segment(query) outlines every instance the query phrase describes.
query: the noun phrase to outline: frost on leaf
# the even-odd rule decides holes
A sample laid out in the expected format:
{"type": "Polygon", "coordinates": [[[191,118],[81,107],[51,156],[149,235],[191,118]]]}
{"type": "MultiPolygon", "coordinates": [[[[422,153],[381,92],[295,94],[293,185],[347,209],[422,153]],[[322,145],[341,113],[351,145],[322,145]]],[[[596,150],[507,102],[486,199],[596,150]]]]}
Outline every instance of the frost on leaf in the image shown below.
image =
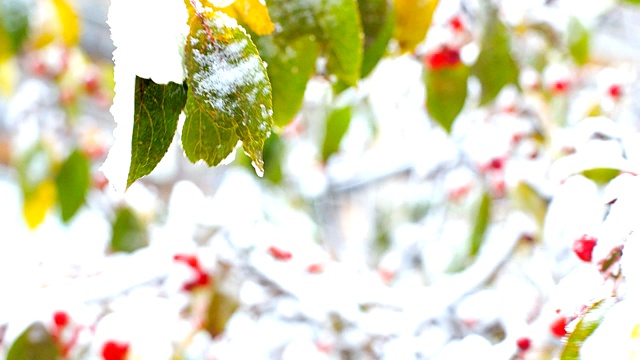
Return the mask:
{"type": "Polygon", "coordinates": [[[218,12],[206,16],[195,15],[191,21],[185,51],[185,60],[189,88],[185,110],[186,118],[182,133],[182,143],[187,157],[193,162],[203,160],[210,166],[216,166],[231,153],[240,139],[245,151],[251,159],[259,174],[263,171],[262,149],[265,141],[270,135],[272,124],[272,111],[271,88],[264,63],[259,56],[256,47],[244,30],[233,19],[222,13],[218,12]]]}

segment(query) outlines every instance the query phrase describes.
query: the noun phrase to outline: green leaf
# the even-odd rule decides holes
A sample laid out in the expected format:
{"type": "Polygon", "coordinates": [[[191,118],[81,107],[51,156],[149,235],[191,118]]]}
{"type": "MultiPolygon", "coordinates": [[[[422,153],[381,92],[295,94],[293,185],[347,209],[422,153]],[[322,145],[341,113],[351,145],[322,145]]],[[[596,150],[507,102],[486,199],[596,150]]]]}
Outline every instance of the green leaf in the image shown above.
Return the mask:
{"type": "Polygon", "coordinates": [[[127,182],[127,187],[140,178],[151,173],[164,156],[172,142],[177,126],[178,118],[186,103],[187,91],[186,84],[170,83],[166,85],[157,84],[149,79],[144,79],[136,76],[134,102],[134,124],[132,140],[131,162],[127,182]]]}
{"type": "Polygon", "coordinates": [[[479,205],[477,211],[474,227],[469,240],[470,247],[469,248],[469,255],[473,257],[477,254],[485,238],[485,234],[489,224],[491,215],[491,206],[492,200],[489,194],[485,192],[482,197],[479,205]]]}
{"type": "Polygon", "coordinates": [[[28,1],[20,0],[0,0],[0,61],[19,51],[29,34],[29,26],[30,4],[28,1]]]}
{"type": "Polygon", "coordinates": [[[289,123],[301,108],[302,103],[307,83],[315,71],[315,66],[318,53],[318,46],[310,36],[302,37],[295,40],[283,42],[271,36],[263,36],[256,39],[256,45],[263,60],[268,64],[267,71],[271,83],[273,95],[273,118],[275,125],[284,126],[289,123]]]}
{"type": "Polygon", "coordinates": [[[429,116],[439,124],[449,133],[455,120],[464,106],[467,95],[467,83],[470,71],[466,65],[459,63],[459,64],[436,69],[425,69],[423,77],[426,88],[426,105],[429,116]]]}
{"type": "Polygon", "coordinates": [[[55,182],[58,196],[57,196],[61,211],[61,216],[64,223],[68,222],[76,213],[85,202],[86,195],[91,185],[90,174],[90,164],[88,159],[80,150],[75,149],[68,157],[62,165],[56,177],[55,182]]]}
{"type": "Polygon", "coordinates": [[[480,82],[482,89],[480,101],[480,105],[484,105],[494,100],[502,88],[509,83],[517,84],[519,68],[511,54],[510,43],[510,34],[508,28],[500,19],[496,8],[491,5],[487,5],[487,16],[484,25],[484,32],[481,41],[481,50],[473,67],[473,72],[480,82]]]}
{"type": "Polygon", "coordinates": [[[148,244],[147,234],[141,221],[131,209],[127,207],[122,207],[117,210],[116,217],[112,225],[112,237],[110,247],[113,252],[125,252],[130,253],[144,247],[148,244]]]}
{"type": "Polygon", "coordinates": [[[239,304],[237,300],[231,296],[223,292],[217,287],[216,288],[211,297],[207,314],[205,326],[208,332],[214,337],[215,337],[223,333],[228,321],[239,306],[239,304]]]}
{"type": "Polygon", "coordinates": [[[358,2],[364,34],[364,50],[360,77],[364,78],[369,75],[386,52],[388,44],[393,35],[395,20],[395,16],[391,3],[385,0],[359,0],[358,2]]]}
{"type": "Polygon", "coordinates": [[[269,11],[276,28],[276,36],[286,40],[291,40],[304,36],[313,35],[321,46],[324,54],[327,58],[327,71],[351,86],[355,86],[360,75],[363,51],[363,37],[358,7],[355,0],[322,0],[306,1],[272,0],[268,5],[269,11]]]}
{"type": "Polygon", "coordinates": [[[547,200],[543,199],[531,186],[524,182],[521,182],[511,191],[510,196],[516,208],[526,213],[530,214],[535,218],[540,230],[543,228],[544,222],[546,215],[548,204],[547,200]]]}
{"type": "Polygon", "coordinates": [[[325,163],[331,155],[338,152],[341,141],[348,129],[351,119],[351,107],[349,106],[332,109],[329,114],[326,123],[325,134],[322,147],[322,158],[325,163]]]}
{"type": "Polygon", "coordinates": [[[265,167],[265,178],[275,184],[280,184],[283,178],[282,166],[285,148],[285,146],[279,136],[274,134],[266,140],[264,149],[265,167]]]}
{"type": "Polygon", "coordinates": [[[593,168],[595,169],[590,169],[582,171],[582,174],[589,179],[590,179],[597,183],[602,185],[607,184],[616,177],[620,174],[620,170],[613,168],[593,168]]]}
{"type": "Polygon", "coordinates": [[[189,87],[185,110],[186,118],[182,133],[182,143],[187,157],[192,163],[202,159],[210,166],[216,166],[231,153],[240,139],[245,151],[252,160],[254,166],[260,175],[263,171],[262,151],[265,139],[269,137],[272,125],[272,110],[271,87],[265,66],[249,36],[234,20],[217,11],[210,19],[193,16],[190,25],[190,33],[186,41],[185,58],[189,87]]]}
{"type": "Polygon", "coordinates": [[[627,3],[635,5],[640,5],[640,0],[622,0],[623,3],[627,3]]]}
{"type": "Polygon", "coordinates": [[[21,334],[17,338],[9,350],[6,359],[9,360],[30,360],[39,359],[54,360],[62,358],[61,353],[53,338],[42,323],[38,322],[31,325],[21,334]]]}
{"type": "Polygon", "coordinates": [[[580,349],[584,343],[585,340],[595,331],[602,322],[608,310],[616,303],[616,299],[613,297],[609,297],[601,300],[592,305],[581,318],[573,331],[569,336],[564,349],[559,360],[573,360],[580,359],[580,349]]]}
{"type": "Polygon", "coordinates": [[[589,31],[587,29],[574,15],[569,20],[567,32],[567,41],[570,54],[576,64],[583,65],[587,63],[589,55],[590,37],[589,31]]]}

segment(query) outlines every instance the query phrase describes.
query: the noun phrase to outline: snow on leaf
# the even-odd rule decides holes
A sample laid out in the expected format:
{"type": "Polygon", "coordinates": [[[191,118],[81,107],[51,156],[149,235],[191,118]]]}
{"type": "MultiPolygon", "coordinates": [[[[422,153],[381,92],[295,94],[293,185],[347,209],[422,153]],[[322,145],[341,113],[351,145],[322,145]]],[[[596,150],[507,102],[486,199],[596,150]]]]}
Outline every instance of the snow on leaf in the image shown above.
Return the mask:
{"type": "Polygon", "coordinates": [[[136,77],[135,94],[134,126],[132,140],[131,162],[127,182],[127,187],[140,178],[151,173],[164,156],[172,142],[177,126],[178,118],[186,102],[187,86],[183,84],[170,83],[166,85],[160,85],[150,80],[136,77]]]}
{"type": "Polygon", "coordinates": [[[271,89],[265,66],[254,44],[244,30],[235,20],[220,12],[216,12],[205,16],[196,15],[191,20],[191,31],[186,43],[185,58],[189,88],[185,110],[186,118],[182,133],[182,143],[187,157],[193,162],[203,160],[210,166],[216,166],[231,153],[240,139],[245,151],[251,158],[259,175],[263,170],[262,151],[265,139],[270,135],[272,123],[272,112],[271,89]]]}

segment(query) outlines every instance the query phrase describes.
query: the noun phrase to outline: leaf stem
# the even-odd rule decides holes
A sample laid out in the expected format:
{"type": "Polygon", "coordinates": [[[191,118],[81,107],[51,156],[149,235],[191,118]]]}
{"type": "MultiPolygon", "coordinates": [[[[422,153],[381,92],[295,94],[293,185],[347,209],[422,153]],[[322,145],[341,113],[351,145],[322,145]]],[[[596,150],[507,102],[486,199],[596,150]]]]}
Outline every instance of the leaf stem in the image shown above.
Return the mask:
{"type": "Polygon", "coordinates": [[[211,30],[207,23],[206,23],[202,5],[199,1],[200,0],[189,0],[189,2],[194,10],[195,15],[199,17],[207,34],[207,35],[212,43],[216,43],[214,38],[211,30]]]}

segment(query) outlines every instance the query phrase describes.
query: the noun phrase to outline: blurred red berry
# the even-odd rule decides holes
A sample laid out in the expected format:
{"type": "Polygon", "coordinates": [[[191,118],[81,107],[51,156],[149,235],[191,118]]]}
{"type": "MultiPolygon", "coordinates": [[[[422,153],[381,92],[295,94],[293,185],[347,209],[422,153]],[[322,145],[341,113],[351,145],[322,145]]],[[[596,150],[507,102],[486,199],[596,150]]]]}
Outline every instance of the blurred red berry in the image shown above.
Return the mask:
{"type": "Polygon", "coordinates": [[[521,337],[516,340],[516,344],[519,350],[522,351],[526,351],[530,348],[531,344],[531,340],[527,337],[521,337]]]}
{"type": "Polygon", "coordinates": [[[96,71],[90,71],[84,76],[83,83],[85,91],[89,94],[93,94],[97,93],[100,87],[100,82],[99,73],[96,71]]]}
{"type": "Polygon", "coordinates": [[[439,49],[431,53],[426,55],[424,60],[426,65],[429,69],[436,70],[454,66],[460,64],[460,59],[459,50],[451,48],[447,46],[444,46],[439,49]]]}
{"type": "Polygon", "coordinates": [[[560,80],[556,81],[551,84],[550,91],[556,94],[563,94],[567,92],[570,86],[570,84],[568,80],[560,80]]]}
{"type": "Polygon", "coordinates": [[[70,322],[70,318],[68,314],[66,312],[62,311],[56,311],[53,315],[53,321],[57,328],[62,328],[66,327],[69,323],[70,322]]]}
{"type": "Polygon", "coordinates": [[[608,95],[614,99],[616,100],[618,99],[622,96],[623,90],[622,91],[622,86],[618,84],[614,84],[610,85],[607,91],[608,95]]]}
{"type": "Polygon", "coordinates": [[[449,24],[454,32],[460,32],[464,31],[464,26],[460,17],[458,16],[456,16],[451,19],[450,18],[449,24]]]}
{"type": "Polygon", "coordinates": [[[589,263],[592,259],[592,253],[595,246],[597,242],[597,239],[591,236],[584,234],[580,238],[575,240],[573,246],[573,250],[576,255],[582,260],[589,263]]]}
{"type": "Polygon", "coordinates": [[[76,100],[76,95],[73,89],[68,88],[64,88],[60,90],[59,101],[61,105],[66,106],[72,105],[76,100]]]}
{"type": "Polygon", "coordinates": [[[388,269],[382,268],[378,270],[378,273],[380,277],[385,284],[390,284],[393,280],[395,277],[395,273],[388,269]]]}
{"type": "Polygon", "coordinates": [[[321,264],[319,263],[315,263],[313,264],[312,264],[307,267],[307,271],[312,274],[318,274],[323,272],[324,268],[325,267],[321,264]]]}
{"type": "Polygon", "coordinates": [[[103,360],[125,360],[129,349],[129,344],[111,340],[106,342],[105,342],[102,348],[101,353],[103,360]]]}
{"type": "Polygon", "coordinates": [[[567,324],[567,320],[566,317],[562,316],[553,320],[551,324],[549,329],[552,335],[553,335],[560,338],[566,336],[567,332],[565,328],[567,324]]]}
{"type": "Polygon", "coordinates": [[[274,246],[268,247],[268,251],[271,256],[277,260],[286,261],[290,260],[292,257],[292,253],[285,250],[280,249],[274,246]]]}
{"type": "Polygon", "coordinates": [[[196,270],[200,270],[201,268],[198,258],[194,255],[182,254],[176,254],[172,259],[176,262],[181,262],[196,270]]]}

